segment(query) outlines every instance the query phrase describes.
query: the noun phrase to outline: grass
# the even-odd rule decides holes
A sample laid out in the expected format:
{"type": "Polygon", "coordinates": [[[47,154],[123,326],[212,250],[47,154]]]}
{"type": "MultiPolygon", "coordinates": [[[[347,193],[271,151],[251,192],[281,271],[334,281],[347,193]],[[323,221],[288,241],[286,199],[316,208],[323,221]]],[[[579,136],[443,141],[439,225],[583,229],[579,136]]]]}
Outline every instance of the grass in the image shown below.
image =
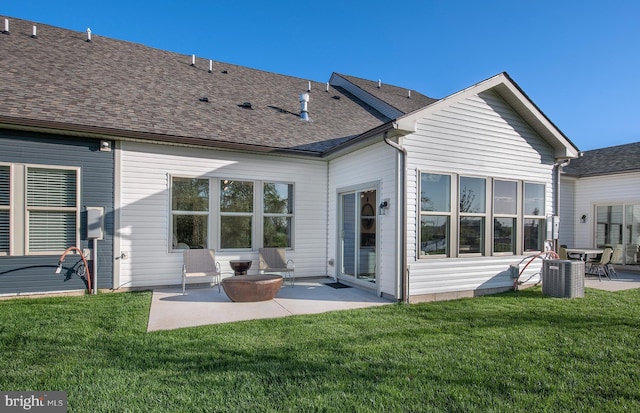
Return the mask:
{"type": "Polygon", "coordinates": [[[0,301],[0,390],[66,390],[70,412],[205,412],[220,411],[435,412],[640,411],[640,289],[613,293],[587,289],[583,299],[556,299],[543,297],[539,289],[454,301],[413,305],[395,305],[357,310],[146,333],[151,294],[147,292],[0,301]]]}

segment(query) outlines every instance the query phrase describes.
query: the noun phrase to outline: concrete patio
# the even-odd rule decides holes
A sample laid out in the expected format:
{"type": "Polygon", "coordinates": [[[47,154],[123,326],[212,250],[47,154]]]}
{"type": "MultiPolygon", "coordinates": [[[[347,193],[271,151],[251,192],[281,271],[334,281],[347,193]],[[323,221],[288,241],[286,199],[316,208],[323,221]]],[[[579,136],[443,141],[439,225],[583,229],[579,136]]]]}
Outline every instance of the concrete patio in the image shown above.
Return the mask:
{"type": "Polygon", "coordinates": [[[232,302],[223,291],[219,292],[217,286],[202,288],[187,288],[187,295],[182,296],[181,287],[154,289],[147,331],[163,330],[248,320],[283,317],[293,315],[310,314],[391,304],[395,301],[378,297],[370,292],[355,288],[341,288],[337,289],[327,286],[334,280],[327,278],[296,280],[295,287],[283,286],[274,300],[258,302],[232,302]]]}
{"type": "MultiPolygon", "coordinates": [[[[223,291],[219,292],[217,286],[202,288],[193,287],[187,289],[187,295],[182,296],[181,287],[154,289],[148,325],[148,331],[164,330],[213,324],[259,319],[283,317],[294,315],[311,314],[392,304],[394,301],[379,297],[370,292],[355,288],[343,288],[337,289],[327,286],[334,280],[327,278],[297,280],[295,287],[282,287],[274,300],[250,303],[232,302],[223,291]]],[[[585,288],[589,288],[613,291],[640,288],[640,273],[618,271],[618,276],[609,280],[591,276],[585,277],[585,288]]]]}
{"type": "Polygon", "coordinates": [[[615,275],[609,280],[603,277],[600,281],[597,276],[591,275],[585,277],[585,288],[591,288],[609,291],[617,291],[640,288],[640,273],[628,271],[629,272],[621,272],[624,270],[617,269],[617,278],[615,275]]]}

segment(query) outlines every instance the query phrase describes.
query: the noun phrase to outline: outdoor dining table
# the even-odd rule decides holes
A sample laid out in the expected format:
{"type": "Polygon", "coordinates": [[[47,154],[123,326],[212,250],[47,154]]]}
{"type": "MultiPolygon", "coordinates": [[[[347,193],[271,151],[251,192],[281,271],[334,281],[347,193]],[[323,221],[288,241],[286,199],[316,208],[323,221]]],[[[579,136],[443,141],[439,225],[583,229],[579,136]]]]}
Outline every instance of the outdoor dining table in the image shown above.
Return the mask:
{"type": "Polygon", "coordinates": [[[581,259],[581,260],[586,261],[589,255],[596,255],[604,253],[604,249],[592,248],[567,248],[566,250],[567,254],[576,254],[580,255],[581,259]]]}

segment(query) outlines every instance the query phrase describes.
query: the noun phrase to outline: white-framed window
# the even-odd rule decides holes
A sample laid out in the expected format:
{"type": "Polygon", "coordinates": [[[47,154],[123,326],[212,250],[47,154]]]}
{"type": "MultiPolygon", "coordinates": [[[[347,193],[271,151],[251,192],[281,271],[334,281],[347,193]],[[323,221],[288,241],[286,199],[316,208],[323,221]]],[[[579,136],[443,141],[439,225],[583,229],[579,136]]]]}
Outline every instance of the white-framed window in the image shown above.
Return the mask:
{"type": "Polygon", "coordinates": [[[524,227],[524,251],[543,251],[546,232],[545,201],[545,185],[543,184],[525,182],[524,185],[524,211],[523,215],[524,227]]]}
{"type": "Polygon", "coordinates": [[[485,255],[485,250],[487,203],[486,191],[487,181],[485,178],[480,178],[464,176],[459,176],[459,234],[458,251],[461,255],[466,254],[485,255]]]}
{"type": "Polygon", "coordinates": [[[0,165],[0,256],[10,254],[10,244],[11,230],[10,226],[11,210],[11,167],[8,165],[0,165]]]}
{"type": "Polygon", "coordinates": [[[171,198],[172,249],[203,248],[208,248],[210,199],[210,186],[209,179],[194,178],[172,177],[171,198]]]}
{"type": "Polygon", "coordinates": [[[450,256],[451,241],[451,228],[452,204],[451,200],[452,188],[451,189],[452,180],[451,175],[430,173],[421,173],[420,179],[420,255],[450,256]]]}
{"type": "Polygon", "coordinates": [[[69,247],[78,245],[79,225],[79,168],[70,169],[61,167],[41,166],[26,166],[25,175],[25,224],[26,241],[25,248],[27,254],[50,254],[62,251],[69,247]]]}
{"type": "Polygon", "coordinates": [[[171,180],[171,242],[170,251],[179,251],[189,248],[214,248],[218,250],[251,250],[261,247],[276,247],[293,248],[294,204],[294,184],[271,181],[255,181],[227,178],[194,178],[173,176],[171,180]]]}
{"type": "Polygon", "coordinates": [[[545,206],[545,184],[485,177],[475,177],[462,175],[420,172],[419,203],[420,228],[418,241],[420,257],[459,257],[485,255],[501,255],[543,250],[546,233],[545,206]],[[459,205],[454,210],[451,205],[459,205]]]}
{"type": "Polygon", "coordinates": [[[254,182],[228,179],[220,180],[220,249],[253,249],[254,199],[254,182]]]}
{"type": "Polygon", "coordinates": [[[517,248],[518,196],[518,182],[514,181],[495,179],[493,183],[493,239],[492,250],[493,254],[516,254],[517,248]]]}
{"type": "Polygon", "coordinates": [[[269,247],[292,248],[293,199],[293,194],[294,188],[292,184],[273,182],[264,182],[263,187],[263,247],[269,247]]]}
{"type": "Polygon", "coordinates": [[[69,247],[79,245],[80,229],[79,223],[80,205],[80,168],[60,166],[25,164],[1,164],[0,169],[0,255],[20,256],[25,255],[42,255],[59,254],[69,247]]]}

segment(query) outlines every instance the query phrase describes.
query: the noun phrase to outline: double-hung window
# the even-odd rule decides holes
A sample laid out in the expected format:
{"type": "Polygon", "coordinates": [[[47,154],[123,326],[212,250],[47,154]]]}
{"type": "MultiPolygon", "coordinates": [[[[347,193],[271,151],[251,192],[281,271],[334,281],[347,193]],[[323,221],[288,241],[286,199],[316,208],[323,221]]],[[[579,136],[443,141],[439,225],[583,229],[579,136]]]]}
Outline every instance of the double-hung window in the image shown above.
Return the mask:
{"type": "Polygon", "coordinates": [[[420,197],[420,255],[432,255],[449,256],[451,240],[450,234],[451,218],[451,175],[425,173],[421,174],[420,197]]]}
{"type": "Polygon", "coordinates": [[[544,243],[546,230],[545,217],[545,187],[543,184],[529,183],[524,183],[524,251],[542,251],[544,248],[544,243]]]}
{"type": "Polygon", "coordinates": [[[260,247],[272,247],[293,248],[294,184],[263,181],[248,181],[225,178],[199,178],[171,177],[171,230],[172,242],[170,250],[174,251],[190,248],[214,248],[218,250],[249,250],[260,247]]]}
{"type": "Polygon", "coordinates": [[[57,253],[77,244],[78,238],[78,178],[79,170],[47,167],[26,166],[26,247],[27,253],[57,253]]]}
{"type": "Polygon", "coordinates": [[[79,185],[80,168],[16,164],[8,165],[0,165],[0,255],[32,255],[59,254],[69,247],[79,245],[79,185]]]}
{"type": "Polygon", "coordinates": [[[220,249],[251,249],[253,245],[254,199],[254,183],[250,181],[241,181],[225,179],[220,181],[220,249]]]}
{"type": "Polygon", "coordinates": [[[10,229],[10,185],[10,166],[6,165],[0,165],[0,255],[8,255],[10,252],[10,238],[11,234],[10,229]]]}
{"type": "Polygon", "coordinates": [[[493,253],[504,254],[515,254],[517,250],[517,240],[516,236],[517,232],[518,202],[518,183],[515,181],[500,180],[496,179],[493,186],[493,253]]]}
{"type": "Polygon", "coordinates": [[[504,255],[543,250],[546,233],[545,204],[545,184],[502,179],[441,174],[420,172],[419,205],[420,228],[419,233],[419,256],[461,257],[483,255],[504,255]],[[457,204],[456,209],[450,207],[457,204]]]}
{"type": "Polygon", "coordinates": [[[171,203],[172,205],[173,249],[200,248],[208,248],[209,207],[210,203],[209,179],[174,177],[172,180],[172,190],[171,203]]]}
{"type": "Polygon", "coordinates": [[[484,255],[485,247],[486,198],[486,179],[461,176],[459,182],[459,254],[480,254],[484,255]]]}
{"type": "Polygon", "coordinates": [[[290,248],[292,244],[291,236],[292,232],[293,206],[293,184],[265,182],[263,185],[263,247],[273,247],[290,248]]]}

